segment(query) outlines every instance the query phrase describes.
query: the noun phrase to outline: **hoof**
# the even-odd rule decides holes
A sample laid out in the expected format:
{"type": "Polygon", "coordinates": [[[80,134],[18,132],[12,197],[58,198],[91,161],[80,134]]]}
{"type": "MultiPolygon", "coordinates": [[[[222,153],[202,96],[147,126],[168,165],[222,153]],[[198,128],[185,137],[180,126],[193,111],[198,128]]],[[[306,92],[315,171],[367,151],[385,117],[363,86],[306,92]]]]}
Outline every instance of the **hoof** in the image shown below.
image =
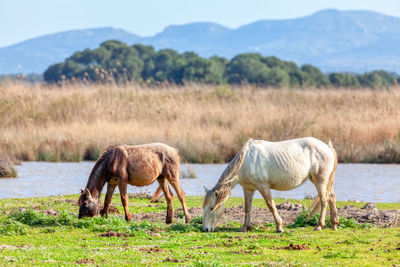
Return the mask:
{"type": "Polygon", "coordinates": [[[149,202],[154,203],[158,203],[160,201],[157,199],[153,199],[149,202]]]}
{"type": "Polygon", "coordinates": [[[100,208],[99,214],[102,216],[104,216],[105,212],[104,208],[102,208],[101,210],[100,208]]]}
{"type": "Polygon", "coordinates": [[[338,230],[336,225],[334,225],[330,228],[334,231],[337,231],[338,230]]]}
{"type": "Polygon", "coordinates": [[[127,222],[132,220],[132,216],[130,214],[129,216],[125,216],[125,219],[127,222]]]}
{"type": "Polygon", "coordinates": [[[247,232],[249,230],[248,227],[241,227],[239,230],[239,232],[247,232]]]}
{"type": "Polygon", "coordinates": [[[321,231],[324,227],[318,225],[318,227],[317,225],[314,229],[314,231],[321,231]]]}
{"type": "Polygon", "coordinates": [[[186,218],[185,219],[185,223],[188,224],[190,223],[191,219],[192,218],[188,217],[186,218]]]}
{"type": "Polygon", "coordinates": [[[166,218],[166,222],[165,220],[166,224],[171,224],[173,222],[172,218],[166,218]]]}
{"type": "Polygon", "coordinates": [[[283,233],[285,231],[282,229],[276,229],[276,233],[283,233]]]}

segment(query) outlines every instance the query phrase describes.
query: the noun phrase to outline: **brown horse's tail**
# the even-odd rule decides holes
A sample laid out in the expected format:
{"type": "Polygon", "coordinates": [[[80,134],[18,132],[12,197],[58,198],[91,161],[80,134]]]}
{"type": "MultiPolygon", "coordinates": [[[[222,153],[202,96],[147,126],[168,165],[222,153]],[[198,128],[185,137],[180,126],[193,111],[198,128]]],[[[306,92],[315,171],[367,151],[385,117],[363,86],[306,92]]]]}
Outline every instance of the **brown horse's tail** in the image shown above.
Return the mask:
{"type": "MultiPolygon", "coordinates": [[[[334,166],[332,171],[330,175],[327,187],[327,191],[326,192],[328,197],[329,197],[333,190],[333,187],[335,178],[335,174],[338,162],[337,155],[337,154],[334,148],[333,147],[331,140],[329,140],[328,147],[333,151],[334,155],[334,166]]],[[[312,204],[308,210],[307,213],[309,213],[309,214],[305,220],[307,221],[308,220],[314,215],[321,206],[320,198],[321,197],[317,196],[312,204]]]]}
{"type": "Polygon", "coordinates": [[[237,175],[238,171],[242,165],[244,161],[245,156],[248,150],[249,146],[253,139],[249,139],[237,155],[233,158],[224,171],[221,176],[217,184],[212,191],[217,191],[217,200],[214,209],[218,209],[218,207],[224,203],[229,197],[230,193],[230,185],[233,180],[237,175]]]}

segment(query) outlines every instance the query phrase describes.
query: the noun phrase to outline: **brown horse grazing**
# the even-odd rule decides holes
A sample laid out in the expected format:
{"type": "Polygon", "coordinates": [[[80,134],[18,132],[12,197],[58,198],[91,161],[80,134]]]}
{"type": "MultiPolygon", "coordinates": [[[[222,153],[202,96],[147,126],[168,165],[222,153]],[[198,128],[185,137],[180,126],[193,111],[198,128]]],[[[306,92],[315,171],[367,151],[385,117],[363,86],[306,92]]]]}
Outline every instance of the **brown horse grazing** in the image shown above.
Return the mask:
{"type": "Polygon", "coordinates": [[[120,192],[122,204],[125,212],[125,218],[127,221],[131,220],[132,216],[128,209],[127,184],[138,186],[145,186],[151,184],[157,179],[167,202],[167,210],[166,223],[171,223],[173,220],[173,195],[168,185],[171,184],[175,190],[182,205],[186,223],[190,223],[190,216],[186,206],[185,194],[181,188],[179,180],[180,159],[176,149],[167,145],[160,143],[131,146],[125,145],[116,145],[108,147],[102,155],[97,161],[90,174],[85,190],[82,190],[78,203],[80,207],[79,212],[79,218],[86,217],[94,217],[98,212],[99,202],[102,189],[107,182],[107,191],[103,209],[99,210],[102,216],[108,216],[108,209],[116,186],[118,186],[120,192]]]}

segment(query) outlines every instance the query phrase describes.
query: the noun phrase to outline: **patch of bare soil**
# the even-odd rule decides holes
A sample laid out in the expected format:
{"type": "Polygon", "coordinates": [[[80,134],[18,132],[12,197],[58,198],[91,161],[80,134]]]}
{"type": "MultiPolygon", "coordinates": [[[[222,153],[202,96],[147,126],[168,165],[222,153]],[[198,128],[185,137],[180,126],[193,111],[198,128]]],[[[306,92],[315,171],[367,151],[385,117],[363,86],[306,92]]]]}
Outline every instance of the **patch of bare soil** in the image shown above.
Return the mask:
{"type": "Polygon", "coordinates": [[[370,223],[379,226],[398,226],[399,224],[398,219],[400,215],[400,210],[381,210],[377,209],[375,203],[368,203],[360,209],[358,209],[351,205],[347,206],[347,205],[342,208],[338,209],[339,216],[343,216],[347,218],[353,218],[359,223],[370,223]]]}
{"type": "Polygon", "coordinates": [[[49,215],[56,216],[60,213],[57,211],[56,211],[49,209],[51,210],[42,210],[41,212],[45,214],[45,215],[49,215]]]}
{"type": "Polygon", "coordinates": [[[125,237],[128,235],[124,233],[119,233],[111,231],[104,233],[99,235],[99,237],[125,237]]]}
{"type": "Polygon", "coordinates": [[[152,194],[149,192],[139,192],[137,193],[128,193],[128,197],[129,199],[133,198],[146,199],[152,199],[152,194]]]}
{"type": "Polygon", "coordinates": [[[178,259],[170,258],[167,258],[161,262],[175,262],[176,263],[180,261],[178,259]]]}
{"type": "Polygon", "coordinates": [[[73,262],[76,264],[94,264],[95,262],[95,260],[93,259],[80,259],[80,260],[73,262]]]}
{"type": "Polygon", "coordinates": [[[290,245],[286,247],[282,247],[278,249],[289,250],[307,250],[310,248],[304,245],[305,244],[301,245],[291,244],[290,245]]]}
{"type": "MultiPolygon", "coordinates": [[[[351,205],[338,209],[338,217],[345,216],[347,219],[354,218],[357,223],[370,223],[379,226],[400,226],[400,210],[382,210],[376,209],[375,203],[367,203],[363,208],[358,209],[351,205]]],[[[299,204],[294,204],[288,201],[277,205],[278,212],[286,225],[290,225],[294,223],[294,221],[306,207],[299,204]]],[[[272,213],[266,208],[260,208],[252,207],[251,220],[253,225],[262,225],[266,223],[274,223],[274,219],[272,213]]],[[[244,222],[244,206],[237,206],[239,207],[226,208],[223,216],[220,221],[244,222]]],[[[151,213],[133,214],[132,220],[137,221],[146,220],[151,222],[160,221],[164,221],[166,216],[166,212],[160,213],[151,213]]],[[[202,208],[194,207],[189,209],[190,215],[194,218],[202,215],[203,211],[202,208]]],[[[178,214],[182,212],[182,209],[177,209],[174,213],[175,221],[178,217],[178,214]]]]}
{"type": "Polygon", "coordinates": [[[151,254],[152,253],[158,253],[166,251],[158,247],[143,247],[138,249],[140,250],[138,251],[146,252],[151,254]]]}
{"type": "Polygon", "coordinates": [[[260,253],[254,250],[246,250],[242,249],[238,251],[229,251],[229,253],[236,254],[252,254],[259,255],[260,253]]]}
{"type": "Polygon", "coordinates": [[[63,200],[55,200],[54,203],[77,203],[77,200],[70,199],[67,199],[63,200]]]}
{"type": "MultiPolygon", "coordinates": [[[[121,212],[118,208],[111,204],[110,205],[108,211],[110,213],[115,213],[120,214],[121,212]]],[[[99,210],[103,209],[103,205],[100,205],[99,208],[99,210]]]]}

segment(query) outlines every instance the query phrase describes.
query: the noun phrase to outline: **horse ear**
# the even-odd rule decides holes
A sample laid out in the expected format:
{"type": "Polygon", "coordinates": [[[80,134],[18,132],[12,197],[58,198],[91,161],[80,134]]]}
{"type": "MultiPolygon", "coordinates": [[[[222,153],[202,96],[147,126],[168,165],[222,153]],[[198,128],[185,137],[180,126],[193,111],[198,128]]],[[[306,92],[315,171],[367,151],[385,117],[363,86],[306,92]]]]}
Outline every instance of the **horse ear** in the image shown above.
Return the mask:
{"type": "Polygon", "coordinates": [[[90,190],[87,188],[85,188],[84,192],[85,196],[89,197],[90,195],[91,197],[90,190]]]}
{"type": "Polygon", "coordinates": [[[204,189],[206,194],[208,194],[208,192],[211,191],[204,186],[203,187],[204,189]]]}
{"type": "Polygon", "coordinates": [[[81,195],[84,191],[83,188],[82,190],[81,188],[81,195]]]}

